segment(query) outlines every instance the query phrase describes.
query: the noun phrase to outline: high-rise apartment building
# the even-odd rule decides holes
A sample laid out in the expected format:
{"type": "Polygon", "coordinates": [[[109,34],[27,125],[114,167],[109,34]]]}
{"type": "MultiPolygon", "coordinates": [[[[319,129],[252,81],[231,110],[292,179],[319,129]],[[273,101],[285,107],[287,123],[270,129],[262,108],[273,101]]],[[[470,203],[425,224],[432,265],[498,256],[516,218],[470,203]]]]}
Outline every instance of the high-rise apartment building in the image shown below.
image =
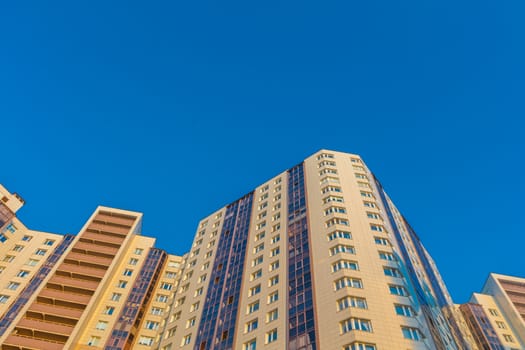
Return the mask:
{"type": "Polygon", "coordinates": [[[468,305],[454,305],[434,262],[416,234],[385,192],[381,184],[358,155],[325,150],[320,150],[297,165],[270,179],[239,199],[205,217],[199,222],[191,249],[182,257],[171,255],[154,247],[154,238],[140,235],[142,213],[99,206],[77,235],[60,235],[29,230],[15,216],[24,201],[0,186],[0,342],[2,350],[56,349],[263,350],[417,350],[421,349],[454,350],[503,349],[522,350],[524,280],[492,274],[481,296],[476,294],[468,305]]]}
{"type": "Polygon", "coordinates": [[[491,273],[489,276],[481,293],[473,293],[470,302],[459,306],[462,312],[472,333],[475,337],[476,342],[481,349],[502,350],[525,350],[525,279],[516,277],[491,273]]]}
{"type": "Polygon", "coordinates": [[[176,277],[183,259],[153,247],[155,239],[140,235],[142,214],[113,208],[99,207],[84,226],[78,235],[60,235],[28,230],[16,217],[16,212],[23,203],[20,197],[10,194],[4,187],[0,187],[0,211],[2,215],[0,233],[0,342],[2,350],[107,349],[150,349],[157,336],[175,289],[176,277]]]}
{"type": "Polygon", "coordinates": [[[433,261],[416,234],[384,191],[381,185],[359,156],[322,149],[299,164],[267,181],[243,197],[206,217],[199,224],[192,248],[181,271],[181,280],[159,346],[163,350],[186,349],[240,349],[244,350],[267,349],[331,349],[354,350],[394,349],[460,349],[457,340],[462,334],[456,334],[443,313],[443,308],[452,306],[452,301],[433,261]]]}

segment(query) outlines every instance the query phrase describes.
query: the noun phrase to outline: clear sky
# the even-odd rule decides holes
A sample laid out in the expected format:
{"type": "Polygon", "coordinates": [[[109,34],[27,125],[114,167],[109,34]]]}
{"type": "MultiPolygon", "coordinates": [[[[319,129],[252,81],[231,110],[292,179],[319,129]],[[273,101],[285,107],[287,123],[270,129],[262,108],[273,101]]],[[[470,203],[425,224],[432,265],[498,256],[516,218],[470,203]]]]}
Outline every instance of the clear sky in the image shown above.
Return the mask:
{"type": "Polygon", "coordinates": [[[190,246],[198,220],[322,148],[361,154],[432,253],[456,302],[465,302],[472,291],[479,291],[489,271],[525,276],[524,188],[525,4],[523,0],[493,1],[483,0],[269,1],[5,1],[0,4],[0,132],[2,139],[2,167],[0,182],[28,200],[18,216],[31,228],[60,233],[76,233],[98,204],[144,212],[144,234],[158,237],[158,246],[174,253],[183,254],[190,246]]]}

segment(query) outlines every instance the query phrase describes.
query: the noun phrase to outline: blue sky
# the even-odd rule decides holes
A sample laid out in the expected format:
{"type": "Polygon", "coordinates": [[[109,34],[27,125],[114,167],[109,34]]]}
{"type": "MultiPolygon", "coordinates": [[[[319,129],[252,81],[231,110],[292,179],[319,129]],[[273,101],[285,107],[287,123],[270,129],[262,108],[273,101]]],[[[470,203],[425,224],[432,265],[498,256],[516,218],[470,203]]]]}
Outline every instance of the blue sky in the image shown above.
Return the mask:
{"type": "Polygon", "coordinates": [[[523,257],[524,138],[525,30],[524,1],[376,1],[277,2],[225,1],[175,2],[169,1],[5,2],[0,5],[0,106],[3,169],[0,180],[9,190],[19,192],[28,202],[18,215],[31,228],[62,233],[76,233],[98,204],[144,212],[144,234],[158,237],[159,247],[181,254],[189,248],[198,220],[323,147],[361,154],[432,253],[456,302],[465,302],[471,292],[480,289],[489,271],[525,276],[523,257]]]}

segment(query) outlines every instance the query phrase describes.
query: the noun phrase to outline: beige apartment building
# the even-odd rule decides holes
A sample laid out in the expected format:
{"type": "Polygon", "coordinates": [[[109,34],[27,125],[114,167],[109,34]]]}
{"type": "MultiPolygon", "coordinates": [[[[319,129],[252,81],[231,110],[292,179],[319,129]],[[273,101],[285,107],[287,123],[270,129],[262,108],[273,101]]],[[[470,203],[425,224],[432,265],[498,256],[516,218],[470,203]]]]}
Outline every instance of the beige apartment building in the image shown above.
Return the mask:
{"type": "Polygon", "coordinates": [[[154,247],[155,238],[140,235],[142,213],[103,207],[98,207],[77,236],[52,234],[28,230],[16,217],[16,212],[24,202],[18,196],[10,194],[4,187],[0,187],[1,237],[0,253],[1,263],[0,277],[2,290],[0,296],[0,342],[2,350],[57,349],[150,349],[164,323],[164,315],[169,309],[182,259],[154,247]]]}

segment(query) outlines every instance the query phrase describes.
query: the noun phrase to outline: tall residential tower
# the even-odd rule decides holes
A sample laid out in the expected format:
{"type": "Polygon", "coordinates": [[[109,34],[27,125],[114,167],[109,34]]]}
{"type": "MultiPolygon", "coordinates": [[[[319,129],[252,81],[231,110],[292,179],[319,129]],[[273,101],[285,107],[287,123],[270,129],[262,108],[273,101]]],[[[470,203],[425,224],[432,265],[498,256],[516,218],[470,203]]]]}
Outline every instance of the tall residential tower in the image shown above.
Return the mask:
{"type": "Polygon", "coordinates": [[[461,338],[444,315],[443,309],[452,306],[452,301],[433,261],[416,234],[397,209],[373,174],[358,155],[321,150],[299,164],[267,181],[243,197],[206,217],[199,223],[193,245],[184,262],[179,286],[158,347],[163,350],[186,349],[206,350],[239,349],[247,350],[266,349],[312,350],[317,349],[359,350],[394,349],[461,349],[461,338]]]}

